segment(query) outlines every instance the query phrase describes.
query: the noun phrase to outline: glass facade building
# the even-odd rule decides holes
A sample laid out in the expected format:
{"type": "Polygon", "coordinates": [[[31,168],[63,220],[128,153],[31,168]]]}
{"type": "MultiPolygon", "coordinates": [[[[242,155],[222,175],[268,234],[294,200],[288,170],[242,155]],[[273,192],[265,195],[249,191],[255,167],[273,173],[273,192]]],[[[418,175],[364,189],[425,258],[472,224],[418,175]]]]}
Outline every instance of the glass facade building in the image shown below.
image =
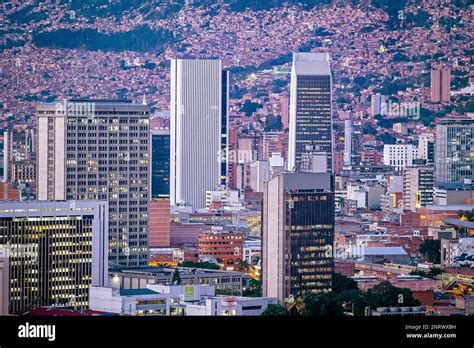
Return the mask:
{"type": "Polygon", "coordinates": [[[152,144],[151,155],[152,167],[151,171],[152,191],[152,198],[169,198],[170,186],[169,179],[170,181],[170,135],[169,130],[152,130],[151,133],[152,144]]]}
{"type": "Polygon", "coordinates": [[[280,303],[284,303],[291,295],[296,296],[305,294],[331,291],[334,260],[331,250],[334,240],[334,198],[332,176],[327,173],[284,173],[268,181],[266,185],[264,196],[262,214],[262,260],[263,296],[278,297],[280,303]]]}
{"type": "Polygon", "coordinates": [[[293,63],[291,79],[290,102],[289,150],[288,167],[289,171],[299,170],[301,163],[301,157],[308,145],[315,146],[317,151],[321,151],[326,153],[327,166],[327,172],[332,172],[332,95],[331,90],[332,86],[331,73],[329,63],[329,55],[320,53],[295,53],[293,57],[293,63]]]}
{"type": "Polygon", "coordinates": [[[456,119],[442,119],[436,127],[435,163],[436,173],[436,182],[441,183],[455,182],[460,183],[464,183],[465,181],[472,182],[474,178],[474,118],[468,118],[456,119]]]}
{"type": "Polygon", "coordinates": [[[4,257],[8,257],[9,273],[9,314],[21,314],[35,306],[68,306],[80,309],[88,309],[89,285],[103,286],[107,285],[108,277],[107,239],[108,211],[107,202],[90,201],[86,202],[65,201],[59,202],[0,202],[0,249],[4,257]]]}

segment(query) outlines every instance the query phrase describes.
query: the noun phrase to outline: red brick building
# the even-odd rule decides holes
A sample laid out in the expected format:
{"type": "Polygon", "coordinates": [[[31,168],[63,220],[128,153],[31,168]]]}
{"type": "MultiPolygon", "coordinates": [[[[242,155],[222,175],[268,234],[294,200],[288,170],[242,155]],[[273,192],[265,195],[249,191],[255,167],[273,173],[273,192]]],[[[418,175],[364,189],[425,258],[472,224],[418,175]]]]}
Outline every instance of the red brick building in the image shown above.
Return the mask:
{"type": "Polygon", "coordinates": [[[230,232],[224,231],[215,227],[212,229],[204,232],[199,235],[199,242],[198,247],[199,257],[211,256],[217,259],[221,259],[224,265],[224,269],[229,270],[240,270],[240,263],[243,258],[243,238],[242,233],[230,232]]]}
{"type": "Polygon", "coordinates": [[[0,200],[13,201],[19,201],[21,198],[21,194],[20,190],[15,188],[13,184],[9,183],[0,183],[0,200]]]}

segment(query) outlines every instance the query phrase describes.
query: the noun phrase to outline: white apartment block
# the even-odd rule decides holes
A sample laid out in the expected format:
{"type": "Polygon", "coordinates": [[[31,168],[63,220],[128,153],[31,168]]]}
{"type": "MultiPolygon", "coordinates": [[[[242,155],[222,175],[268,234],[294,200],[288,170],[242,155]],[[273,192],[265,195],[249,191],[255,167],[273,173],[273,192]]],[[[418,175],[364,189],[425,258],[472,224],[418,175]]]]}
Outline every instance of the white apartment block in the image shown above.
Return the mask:
{"type": "Polygon", "coordinates": [[[413,165],[413,160],[418,158],[418,149],[414,145],[408,144],[396,144],[392,145],[384,145],[383,155],[384,159],[384,164],[388,166],[395,166],[396,170],[400,171],[407,166],[413,165]]]}

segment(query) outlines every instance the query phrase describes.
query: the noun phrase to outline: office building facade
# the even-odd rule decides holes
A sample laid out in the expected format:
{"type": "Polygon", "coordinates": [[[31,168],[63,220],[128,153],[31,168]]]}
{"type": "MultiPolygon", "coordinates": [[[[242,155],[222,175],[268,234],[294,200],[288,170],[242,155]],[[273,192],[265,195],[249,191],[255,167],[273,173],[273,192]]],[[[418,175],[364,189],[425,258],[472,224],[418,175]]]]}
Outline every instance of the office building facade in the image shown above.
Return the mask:
{"type": "Polygon", "coordinates": [[[262,214],[262,260],[263,296],[274,297],[278,298],[279,302],[283,303],[291,296],[325,292],[331,290],[334,265],[333,255],[331,251],[334,239],[334,200],[333,185],[331,175],[327,173],[283,173],[267,182],[264,194],[262,214]]]}
{"type": "Polygon", "coordinates": [[[409,210],[413,212],[418,208],[433,204],[434,190],[434,168],[429,166],[418,166],[413,167],[406,167],[403,172],[403,206],[404,210],[409,210]]]}
{"type": "Polygon", "coordinates": [[[441,183],[465,183],[463,182],[471,183],[474,178],[474,118],[463,118],[461,119],[444,119],[439,122],[436,127],[435,158],[436,178],[436,182],[441,183]]]}
{"type": "Polygon", "coordinates": [[[383,154],[384,161],[384,165],[389,166],[394,166],[396,170],[401,171],[407,166],[413,165],[413,161],[418,157],[418,149],[414,145],[408,144],[391,144],[387,145],[384,145],[383,154]]]}
{"type": "Polygon", "coordinates": [[[317,146],[317,151],[327,152],[327,171],[332,173],[332,79],[328,54],[318,53],[294,53],[291,76],[290,97],[289,151],[287,167],[289,171],[298,171],[301,165],[301,156],[307,144],[317,146]]]}
{"type": "Polygon", "coordinates": [[[169,130],[151,130],[151,161],[152,165],[151,174],[151,190],[152,198],[157,198],[168,199],[170,186],[169,180],[170,176],[170,134],[169,130]]]}
{"type": "Polygon", "coordinates": [[[43,202],[35,201],[33,202],[0,202],[0,245],[8,260],[9,294],[9,314],[20,314],[35,306],[68,306],[86,310],[88,306],[88,290],[90,285],[99,286],[108,285],[108,204],[104,201],[77,201],[43,202]]]}
{"type": "Polygon", "coordinates": [[[38,200],[107,200],[109,204],[109,257],[111,262],[132,266],[142,266],[148,264],[148,211],[150,179],[149,148],[149,106],[127,102],[110,101],[78,100],[38,105],[37,109],[38,125],[38,200]]]}
{"type": "Polygon", "coordinates": [[[223,69],[221,60],[171,59],[171,101],[170,150],[171,154],[170,165],[170,197],[171,205],[190,205],[196,208],[204,208],[206,190],[210,190],[219,185],[226,185],[228,142],[228,106],[229,72],[223,69]]]}

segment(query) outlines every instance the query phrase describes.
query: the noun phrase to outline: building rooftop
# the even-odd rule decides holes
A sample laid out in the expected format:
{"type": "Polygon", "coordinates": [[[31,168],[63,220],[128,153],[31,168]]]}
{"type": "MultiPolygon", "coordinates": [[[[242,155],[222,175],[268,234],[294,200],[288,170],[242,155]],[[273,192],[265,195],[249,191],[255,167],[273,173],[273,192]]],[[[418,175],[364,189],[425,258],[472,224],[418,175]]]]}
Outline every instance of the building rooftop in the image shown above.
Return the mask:
{"type": "Polygon", "coordinates": [[[329,60],[329,55],[324,53],[318,53],[301,52],[293,54],[293,66],[297,75],[331,75],[329,60]]]}
{"type": "MultiPolygon", "coordinates": [[[[149,267],[125,268],[114,265],[115,267],[109,266],[109,273],[125,273],[150,275],[159,276],[172,276],[176,268],[170,267],[149,267]]],[[[179,271],[181,276],[186,276],[192,274],[199,275],[210,274],[214,274],[218,273],[222,275],[235,276],[240,276],[244,275],[240,272],[234,271],[230,271],[214,269],[209,269],[189,267],[176,267],[179,271]]]]}
{"type": "Polygon", "coordinates": [[[470,204],[458,204],[456,205],[430,205],[426,206],[426,209],[431,210],[447,211],[462,210],[472,210],[474,209],[474,205],[470,204]]]}
{"type": "Polygon", "coordinates": [[[456,219],[448,219],[444,220],[444,222],[445,224],[463,228],[474,229],[474,222],[470,221],[464,221],[456,219]]]}
{"type": "Polygon", "coordinates": [[[149,295],[153,295],[160,294],[159,292],[146,288],[143,288],[139,289],[120,289],[120,295],[123,296],[132,296],[149,295]]]}
{"type": "Polygon", "coordinates": [[[404,248],[400,246],[396,247],[364,247],[363,250],[364,256],[381,255],[408,255],[404,248]]]}
{"type": "Polygon", "coordinates": [[[473,190],[474,188],[474,184],[458,183],[452,182],[450,183],[437,183],[437,188],[441,189],[450,190],[473,190]]]}

